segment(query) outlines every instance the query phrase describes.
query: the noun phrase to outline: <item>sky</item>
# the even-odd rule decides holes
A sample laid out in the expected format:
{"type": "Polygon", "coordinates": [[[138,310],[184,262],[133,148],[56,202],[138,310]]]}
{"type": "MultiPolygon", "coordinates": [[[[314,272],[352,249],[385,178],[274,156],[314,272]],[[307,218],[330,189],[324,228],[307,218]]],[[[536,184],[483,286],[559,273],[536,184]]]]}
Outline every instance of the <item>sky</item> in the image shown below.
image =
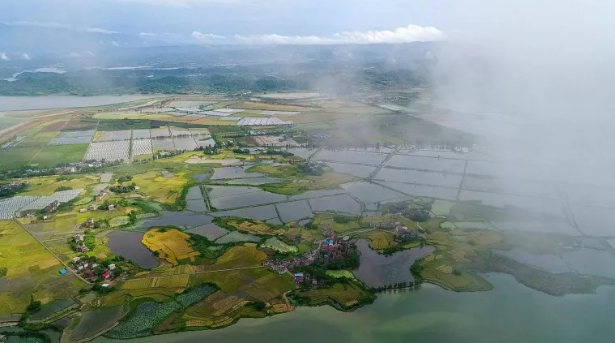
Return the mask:
{"type": "MultiPolygon", "coordinates": [[[[354,43],[391,43],[439,40],[445,37],[443,28],[454,28],[454,23],[447,22],[446,15],[437,14],[438,5],[426,0],[392,0],[388,1],[368,0],[3,0],[3,10],[0,14],[0,22],[11,24],[68,27],[78,30],[96,30],[100,32],[116,32],[181,43],[207,43],[307,44],[354,43]]],[[[454,5],[455,1],[435,0],[447,6],[454,5]]]]}

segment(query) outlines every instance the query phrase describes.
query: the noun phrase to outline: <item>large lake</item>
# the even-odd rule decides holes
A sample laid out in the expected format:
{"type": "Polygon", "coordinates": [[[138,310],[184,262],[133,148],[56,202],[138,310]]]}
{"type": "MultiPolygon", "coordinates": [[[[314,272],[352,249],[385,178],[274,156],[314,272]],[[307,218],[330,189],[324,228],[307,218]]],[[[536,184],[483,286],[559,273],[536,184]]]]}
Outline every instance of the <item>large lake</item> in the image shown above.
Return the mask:
{"type": "Polygon", "coordinates": [[[157,97],[154,95],[136,95],[106,96],[91,96],[87,97],[73,96],[28,96],[24,97],[8,96],[0,96],[0,111],[34,110],[62,108],[74,108],[106,105],[127,102],[157,97]]]}
{"type": "MultiPolygon", "coordinates": [[[[350,313],[339,312],[330,307],[302,307],[291,313],[263,319],[243,319],[233,326],[219,330],[180,333],[125,341],[132,343],[196,343],[204,342],[227,343],[242,342],[248,340],[252,343],[326,343],[330,342],[343,343],[407,343],[411,342],[500,343],[544,343],[611,342],[615,336],[615,326],[611,324],[615,314],[615,287],[601,287],[596,295],[572,295],[561,297],[554,297],[530,289],[516,282],[513,277],[502,274],[493,274],[486,277],[495,287],[493,291],[473,293],[458,293],[447,291],[435,286],[425,285],[418,291],[408,291],[404,293],[380,294],[375,303],[350,313]]],[[[94,343],[119,343],[113,339],[99,338],[94,343]]]]}

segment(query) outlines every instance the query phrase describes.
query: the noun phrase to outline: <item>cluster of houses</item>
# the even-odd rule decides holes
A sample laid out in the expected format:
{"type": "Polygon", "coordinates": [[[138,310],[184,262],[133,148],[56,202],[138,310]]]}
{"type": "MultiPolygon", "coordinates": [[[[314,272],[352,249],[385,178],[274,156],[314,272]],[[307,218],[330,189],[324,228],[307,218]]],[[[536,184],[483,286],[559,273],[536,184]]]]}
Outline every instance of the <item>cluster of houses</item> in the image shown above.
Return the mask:
{"type": "Polygon", "coordinates": [[[95,261],[90,260],[80,257],[75,257],[72,261],[74,267],[76,272],[80,274],[90,282],[95,282],[102,281],[104,282],[113,280],[116,276],[117,268],[115,264],[109,264],[106,268],[95,261]]]}
{"type": "Polygon", "coordinates": [[[60,201],[58,200],[54,200],[54,201],[45,207],[45,212],[48,214],[50,214],[58,210],[58,209],[60,205],[60,201]]]}
{"type": "Polygon", "coordinates": [[[384,221],[382,222],[371,222],[370,225],[371,228],[380,229],[387,229],[394,230],[394,233],[397,238],[404,241],[416,240],[420,240],[422,236],[420,232],[415,228],[410,228],[403,226],[400,222],[390,221],[384,221]]]}
{"type": "Polygon", "coordinates": [[[88,168],[102,168],[106,164],[98,161],[87,161],[89,162],[84,162],[68,163],[68,164],[56,167],[45,168],[27,169],[25,171],[25,176],[48,175],[59,175],[76,174],[82,172],[83,169],[88,168]]]}
{"type": "Polygon", "coordinates": [[[73,239],[74,243],[73,248],[76,252],[85,253],[89,252],[89,248],[85,245],[85,234],[81,233],[73,235],[73,239]]]}
{"type": "Polygon", "coordinates": [[[348,257],[350,253],[356,251],[356,246],[350,241],[349,237],[345,237],[341,238],[335,236],[331,236],[323,240],[320,244],[319,248],[316,252],[315,256],[315,260],[322,261],[325,265],[335,260],[342,260],[348,257]]]}
{"type": "Polygon", "coordinates": [[[27,183],[25,182],[10,182],[12,183],[1,185],[0,186],[0,193],[4,192],[8,192],[25,188],[27,185],[27,183]]]}
{"type": "Polygon", "coordinates": [[[313,253],[310,251],[304,254],[303,256],[299,257],[288,258],[267,260],[263,261],[261,265],[268,267],[279,274],[282,274],[290,272],[296,268],[310,265],[314,262],[314,258],[313,253]]]}
{"type": "Polygon", "coordinates": [[[397,226],[395,229],[395,237],[397,240],[406,241],[420,240],[422,237],[420,231],[415,228],[410,229],[405,226],[397,226]]]}

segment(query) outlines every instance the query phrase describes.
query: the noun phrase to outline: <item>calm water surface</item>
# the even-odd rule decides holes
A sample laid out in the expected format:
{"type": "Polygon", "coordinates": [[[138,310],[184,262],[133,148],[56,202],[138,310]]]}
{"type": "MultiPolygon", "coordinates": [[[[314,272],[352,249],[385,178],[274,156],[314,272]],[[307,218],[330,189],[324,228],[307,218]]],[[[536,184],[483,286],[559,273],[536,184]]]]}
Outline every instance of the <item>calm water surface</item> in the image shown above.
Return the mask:
{"type": "MultiPolygon", "coordinates": [[[[379,295],[375,303],[351,313],[338,312],[330,307],[300,308],[291,313],[264,319],[242,320],[234,326],[219,330],[189,332],[125,341],[132,343],[196,343],[204,342],[227,343],[244,342],[248,336],[251,343],[326,343],[330,342],[377,343],[441,342],[470,343],[544,343],[611,342],[615,336],[615,326],[611,324],[615,314],[615,287],[601,287],[596,295],[571,295],[563,297],[554,297],[530,289],[517,283],[511,275],[493,274],[487,277],[495,286],[493,291],[474,293],[458,293],[447,291],[431,285],[424,285],[421,290],[379,295]]],[[[94,343],[118,343],[118,341],[101,338],[94,343]]]]}

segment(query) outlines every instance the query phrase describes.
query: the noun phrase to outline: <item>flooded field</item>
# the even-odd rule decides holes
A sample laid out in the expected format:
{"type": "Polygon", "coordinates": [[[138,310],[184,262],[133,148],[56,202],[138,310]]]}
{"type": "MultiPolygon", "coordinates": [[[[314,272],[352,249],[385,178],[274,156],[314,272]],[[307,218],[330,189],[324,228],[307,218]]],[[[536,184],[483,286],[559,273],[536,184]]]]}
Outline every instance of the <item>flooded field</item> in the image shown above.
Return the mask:
{"type": "Polygon", "coordinates": [[[284,195],[267,192],[255,187],[227,186],[208,186],[208,192],[211,205],[218,209],[227,209],[238,208],[284,201],[288,198],[284,195]]]}
{"type": "Polygon", "coordinates": [[[579,235],[580,233],[572,226],[567,222],[563,220],[559,221],[554,220],[546,221],[522,221],[521,219],[518,221],[495,221],[491,222],[498,230],[507,231],[523,231],[541,233],[551,233],[571,235],[579,235]]]}
{"type": "Polygon", "coordinates": [[[236,179],[258,177],[264,177],[267,175],[260,173],[250,173],[246,172],[247,167],[224,167],[220,168],[215,168],[213,176],[211,178],[212,180],[227,179],[236,179]]]}
{"type": "Polygon", "coordinates": [[[459,160],[427,157],[400,155],[393,155],[386,163],[386,165],[395,167],[404,168],[426,170],[441,172],[463,174],[465,167],[465,161],[459,160]]]}
{"type": "Polygon", "coordinates": [[[236,185],[260,185],[274,183],[279,183],[280,179],[269,177],[254,177],[250,178],[228,179],[213,181],[217,184],[236,185]]]}
{"type": "Polygon", "coordinates": [[[331,190],[326,190],[308,191],[298,195],[290,196],[287,198],[291,201],[307,199],[315,198],[319,198],[323,197],[336,195],[340,194],[344,194],[344,191],[340,189],[335,189],[331,190]]]}
{"type": "Polygon", "coordinates": [[[141,242],[144,234],[137,232],[115,231],[107,234],[108,240],[107,247],[116,255],[121,256],[139,265],[144,268],[155,268],[158,264],[158,260],[153,255],[151,251],[144,246],[141,242]]]}
{"type": "Polygon", "coordinates": [[[179,212],[162,211],[159,216],[145,220],[143,224],[141,224],[140,229],[145,231],[153,227],[174,226],[188,228],[192,228],[197,226],[211,223],[213,218],[208,215],[195,213],[187,211],[179,212]]]}
{"type": "Polygon", "coordinates": [[[229,231],[218,226],[218,225],[211,223],[213,224],[209,224],[196,227],[186,231],[193,234],[197,234],[206,238],[211,241],[213,241],[229,233],[229,231]]]}
{"type": "Polygon", "coordinates": [[[570,209],[578,226],[580,231],[587,235],[596,236],[608,236],[612,237],[615,236],[613,229],[613,223],[615,223],[615,212],[613,209],[594,207],[571,205],[570,209]]]}
{"type": "Polygon", "coordinates": [[[206,173],[202,174],[198,174],[194,176],[194,179],[199,182],[203,182],[208,179],[211,175],[212,174],[206,173]]]}
{"type": "Polygon", "coordinates": [[[398,153],[401,155],[417,156],[426,157],[449,159],[463,160],[467,159],[469,154],[465,153],[458,153],[453,151],[447,150],[414,150],[400,149],[398,153]]]}
{"type": "Polygon", "coordinates": [[[563,203],[558,200],[545,199],[512,195],[462,190],[459,197],[459,201],[480,201],[483,205],[487,205],[501,208],[509,206],[525,209],[537,213],[542,213],[565,218],[563,203]]]}
{"type": "Polygon", "coordinates": [[[186,203],[186,209],[187,211],[196,212],[205,212],[207,209],[205,204],[203,200],[187,200],[186,203]]]}
{"type": "Polygon", "coordinates": [[[360,182],[354,182],[341,185],[341,187],[354,197],[365,203],[373,203],[380,202],[388,200],[400,199],[405,197],[405,195],[401,193],[394,191],[383,186],[362,181],[360,182]]]}
{"type": "Polygon", "coordinates": [[[543,182],[524,180],[505,179],[469,176],[466,176],[463,183],[463,189],[474,191],[504,193],[516,195],[555,199],[559,198],[555,185],[543,182]]]}
{"type": "Polygon", "coordinates": [[[430,185],[442,187],[456,188],[460,188],[463,175],[447,174],[435,172],[429,172],[413,170],[382,168],[374,178],[376,180],[381,180],[395,182],[401,182],[411,184],[430,185]]]}
{"type": "Polygon", "coordinates": [[[406,183],[391,182],[376,182],[378,183],[402,193],[413,196],[419,196],[432,197],[437,199],[450,200],[456,200],[458,189],[430,186],[408,184],[406,183]]]}
{"type": "Polygon", "coordinates": [[[552,181],[552,171],[547,167],[539,165],[530,165],[507,163],[508,164],[482,161],[468,161],[466,171],[468,175],[473,175],[497,177],[531,180],[552,181]]]}
{"type": "Polygon", "coordinates": [[[265,220],[269,219],[278,218],[278,216],[274,205],[267,205],[265,206],[249,207],[233,210],[209,213],[212,215],[218,217],[240,217],[252,219],[257,220],[265,220]]]}
{"type": "Polygon", "coordinates": [[[416,260],[434,251],[434,247],[415,248],[398,252],[388,257],[381,255],[374,251],[369,247],[369,243],[365,240],[358,240],[357,245],[361,253],[360,267],[353,271],[356,277],[370,287],[376,287],[383,286],[395,283],[414,281],[409,269],[416,260]]]}
{"type": "Polygon", "coordinates": [[[359,164],[372,165],[379,165],[385,160],[387,156],[386,154],[370,152],[360,151],[349,151],[345,150],[341,151],[321,150],[311,158],[314,160],[318,160],[335,161],[359,164]]]}
{"type": "Polygon", "coordinates": [[[615,189],[607,187],[590,187],[584,186],[566,185],[564,189],[570,203],[585,206],[593,206],[600,207],[615,208],[615,189]]]}
{"type": "Polygon", "coordinates": [[[351,164],[338,163],[334,162],[327,162],[326,164],[336,172],[338,173],[347,174],[363,178],[369,177],[376,169],[376,167],[372,166],[359,165],[351,164]]]}
{"type": "Polygon", "coordinates": [[[333,212],[331,211],[340,212],[356,215],[361,215],[361,205],[348,195],[337,195],[335,196],[327,197],[315,199],[310,199],[309,202],[312,209],[316,212],[333,212]]]}
{"type": "Polygon", "coordinates": [[[281,217],[281,221],[286,223],[297,220],[312,217],[313,215],[310,207],[308,201],[302,200],[303,201],[298,201],[275,204],[281,217]]]}
{"type": "Polygon", "coordinates": [[[190,188],[187,194],[186,199],[186,210],[194,212],[205,212],[206,208],[203,195],[201,191],[199,186],[195,186],[190,188]]]}

